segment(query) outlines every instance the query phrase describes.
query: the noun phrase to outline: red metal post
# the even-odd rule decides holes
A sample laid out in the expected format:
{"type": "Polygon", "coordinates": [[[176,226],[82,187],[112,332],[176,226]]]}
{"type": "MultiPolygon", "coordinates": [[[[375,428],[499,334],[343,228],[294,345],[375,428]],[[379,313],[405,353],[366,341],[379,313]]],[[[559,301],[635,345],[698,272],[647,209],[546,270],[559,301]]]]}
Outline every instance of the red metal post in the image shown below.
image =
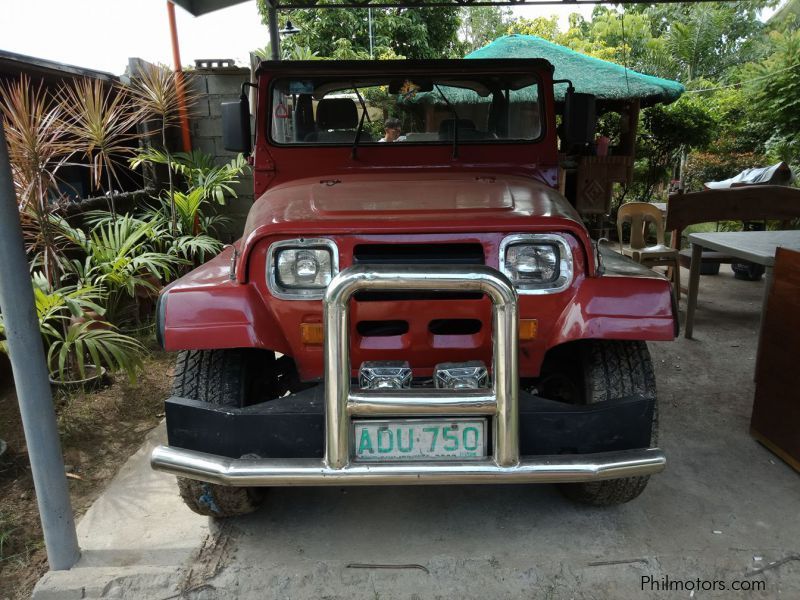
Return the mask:
{"type": "Polygon", "coordinates": [[[174,68],[177,78],[177,90],[179,106],[179,115],[182,137],[182,144],[184,152],[190,152],[192,148],[188,115],[186,104],[184,89],[185,82],[181,62],[177,30],[174,4],[168,0],[167,7],[172,47],[174,68]]]}

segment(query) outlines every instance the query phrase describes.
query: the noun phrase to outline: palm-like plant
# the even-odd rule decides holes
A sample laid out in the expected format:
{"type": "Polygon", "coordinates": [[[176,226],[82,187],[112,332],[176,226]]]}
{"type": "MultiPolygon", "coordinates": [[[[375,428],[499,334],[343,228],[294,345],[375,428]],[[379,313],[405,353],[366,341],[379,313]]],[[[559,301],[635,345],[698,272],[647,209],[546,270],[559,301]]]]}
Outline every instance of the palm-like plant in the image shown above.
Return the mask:
{"type": "MultiPolygon", "coordinates": [[[[167,146],[166,131],[168,127],[175,124],[183,107],[182,102],[187,106],[191,105],[196,99],[196,95],[191,92],[185,84],[182,74],[153,65],[148,64],[143,67],[136,77],[131,80],[130,93],[133,100],[147,117],[153,117],[161,119],[162,146],[169,165],[172,157],[167,146]]],[[[168,167],[169,197],[173,197],[174,187],[172,169],[168,167]]],[[[171,199],[171,225],[174,233],[177,225],[174,202],[171,199]]]]}
{"type": "Polygon", "coordinates": [[[89,357],[96,368],[105,367],[112,371],[125,371],[133,382],[141,363],[141,355],[145,348],[135,339],[111,329],[95,329],[91,320],[86,322],[70,325],[64,333],[59,332],[50,338],[47,358],[52,377],[61,381],[67,381],[76,374],[82,379],[87,379],[86,358],[89,357]]]}
{"type": "Polygon", "coordinates": [[[39,226],[40,243],[43,251],[43,266],[46,277],[51,284],[57,280],[57,253],[52,244],[53,238],[49,225],[49,216],[53,208],[49,198],[57,183],[57,173],[75,151],[74,143],[68,136],[62,108],[48,96],[41,83],[38,87],[33,86],[27,76],[22,75],[17,82],[0,83],[0,115],[3,119],[13,178],[21,211],[30,209],[30,215],[39,226]]]}
{"type": "Polygon", "coordinates": [[[247,162],[243,155],[239,154],[227,164],[216,166],[211,155],[197,150],[188,153],[182,152],[169,155],[165,152],[154,148],[147,148],[129,161],[132,168],[138,168],[142,163],[147,162],[166,165],[186,178],[190,190],[200,188],[203,192],[203,200],[212,199],[224,206],[226,194],[237,198],[236,192],[233,186],[239,181],[239,177],[248,169],[247,162]]]}
{"type": "Polygon", "coordinates": [[[136,286],[152,287],[145,275],[150,274],[160,280],[169,279],[179,261],[163,253],[151,251],[148,243],[155,232],[152,223],[141,223],[126,216],[115,221],[93,229],[89,237],[89,242],[84,248],[97,273],[96,281],[107,287],[111,293],[122,289],[132,297],[136,286]]]}
{"type": "Polygon", "coordinates": [[[59,223],[59,234],[83,251],[85,257],[84,261],[72,260],[68,265],[72,275],[85,285],[94,285],[106,291],[106,311],[116,320],[121,303],[126,296],[130,299],[135,299],[137,290],[158,291],[160,282],[170,279],[187,260],[176,253],[165,252],[158,249],[161,233],[158,222],[147,221],[127,215],[116,218],[107,213],[98,219],[88,235],[80,229],[72,227],[63,220],[59,223]]]}
{"type": "MultiPolygon", "coordinates": [[[[144,350],[139,342],[114,330],[110,324],[103,322],[103,326],[98,329],[96,321],[90,319],[77,322],[70,322],[70,316],[83,318],[90,310],[102,316],[105,310],[100,306],[104,296],[97,286],[67,286],[60,288],[53,288],[41,273],[33,272],[32,279],[35,304],[40,330],[47,352],[47,362],[52,378],[65,382],[74,378],[85,379],[87,375],[87,357],[97,369],[104,367],[112,371],[125,371],[133,381],[141,363],[141,357],[144,350]]],[[[6,341],[0,338],[0,352],[8,353],[6,341]]],[[[3,319],[0,314],[0,337],[5,334],[3,319]]]]}
{"type": "Polygon", "coordinates": [[[118,85],[110,86],[98,80],[92,80],[84,78],[61,86],[57,94],[57,98],[63,112],[68,132],[76,142],[76,147],[89,160],[93,186],[99,190],[105,173],[110,205],[110,211],[116,216],[113,194],[113,180],[119,181],[115,165],[121,157],[132,154],[135,150],[130,143],[137,135],[131,131],[141,116],[141,108],[132,102],[125,89],[118,85]]]}

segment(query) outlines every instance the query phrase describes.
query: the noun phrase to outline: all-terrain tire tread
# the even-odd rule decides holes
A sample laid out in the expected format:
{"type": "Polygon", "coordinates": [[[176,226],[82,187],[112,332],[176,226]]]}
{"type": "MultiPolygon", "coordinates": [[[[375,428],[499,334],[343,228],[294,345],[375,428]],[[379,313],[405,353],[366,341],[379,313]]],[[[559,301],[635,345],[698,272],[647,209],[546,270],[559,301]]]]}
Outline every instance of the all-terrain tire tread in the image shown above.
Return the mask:
{"type": "Polygon", "coordinates": [[[234,349],[230,350],[192,350],[180,352],[176,361],[175,374],[173,385],[173,394],[180,397],[189,398],[223,406],[240,407],[243,401],[243,382],[245,362],[246,358],[241,350],[234,349]]]}
{"type": "MultiPolygon", "coordinates": [[[[648,399],[656,400],[656,386],[652,362],[646,343],[642,341],[598,341],[590,341],[584,348],[586,403],[594,403],[638,394],[648,399]]],[[[649,476],[633,477],[564,485],[561,489],[571,499],[595,506],[610,506],[624,503],[634,499],[642,493],[649,480],[649,476]]],[[[654,407],[651,435],[651,444],[656,444],[658,437],[658,412],[656,403],[654,407]]]]}
{"type": "MultiPolygon", "coordinates": [[[[219,350],[190,350],[180,352],[177,356],[173,384],[173,395],[220,406],[241,407],[245,400],[245,377],[251,355],[240,349],[219,350]]],[[[262,503],[263,491],[256,488],[232,487],[177,477],[179,494],[188,508],[201,515],[219,518],[243,515],[255,511],[262,503]]]]}

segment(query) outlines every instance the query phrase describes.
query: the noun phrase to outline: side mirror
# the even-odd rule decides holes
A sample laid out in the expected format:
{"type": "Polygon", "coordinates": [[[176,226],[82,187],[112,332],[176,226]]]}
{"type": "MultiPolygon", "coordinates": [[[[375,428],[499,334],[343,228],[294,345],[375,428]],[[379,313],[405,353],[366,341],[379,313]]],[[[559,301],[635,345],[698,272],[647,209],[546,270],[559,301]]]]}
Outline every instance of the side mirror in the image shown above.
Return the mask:
{"type": "Polygon", "coordinates": [[[234,152],[240,152],[247,156],[251,153],[252,148],[251,135],[249,101],[245,93],[243,93],[238,101],[221,103],[222,115],[223,137],[223,146],[226,150],[234,152]]]}
{"type": "Polygon", "coordinates": [[[570,87],[566,93],[563,117],[563,141],[568,148],[581,147],[594,142],[597,126],[596,103],[596,97],[591,94],[573,92],[574,88],[570,87]]]}

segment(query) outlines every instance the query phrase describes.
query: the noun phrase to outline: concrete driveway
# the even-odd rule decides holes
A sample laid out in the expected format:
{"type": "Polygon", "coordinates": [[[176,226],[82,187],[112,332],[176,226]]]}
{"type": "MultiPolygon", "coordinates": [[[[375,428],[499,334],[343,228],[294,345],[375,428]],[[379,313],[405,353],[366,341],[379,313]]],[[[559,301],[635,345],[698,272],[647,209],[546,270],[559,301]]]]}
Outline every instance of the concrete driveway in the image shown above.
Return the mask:
{"type": "Polygon", "coordinates": [[[571,504],[552,486],[421,487],[276,489],[260,513],[219,523],[194,515],[181,505],[171,476],[152,472],[147,463],[149,449],[164,434],[161,430],[123,467],[116,479],[80,522],[79,533],[84,555],[77,567],[68,572],[50,573],[39,582],[33,598],[65,600],[81,598],[189,599],[256,598],[420,598],[800,598],[800,476],[748,436],[759,315],[763,284],[736,281],[724,265],[719,277],[702,277],[694,340],[650,345],[657,372],[661,413],[661,444],[669,458],[666,472],[653,477],[645,493],[631,504],[605,510],[571,504]]]}

